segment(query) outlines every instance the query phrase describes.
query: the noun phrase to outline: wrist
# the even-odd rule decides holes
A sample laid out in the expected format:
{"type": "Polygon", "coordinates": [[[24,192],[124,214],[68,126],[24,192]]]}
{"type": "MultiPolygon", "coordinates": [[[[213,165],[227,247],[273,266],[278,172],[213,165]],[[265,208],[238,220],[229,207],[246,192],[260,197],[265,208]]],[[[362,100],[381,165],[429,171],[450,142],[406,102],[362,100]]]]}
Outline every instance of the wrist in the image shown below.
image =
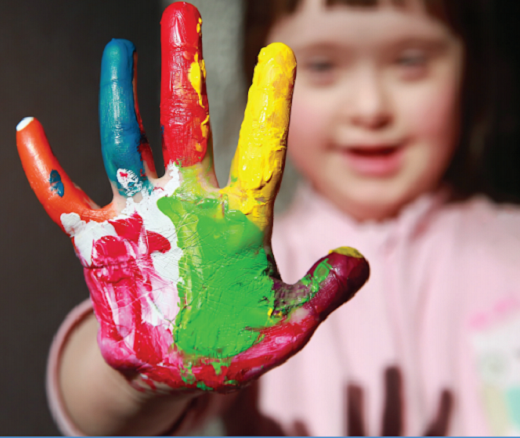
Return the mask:
{"type": "Polygon", "coordinates": [[[97,340],[98,325],[92,313],[84,319],[70,334],[64,346],[59,368],[59,382],[65,411],[79,430],[88,435],[135,434],[147,435],[158,434],[171,429],[186,410],[189,403],[198,393],[185,393],[181,390],[165,394],[163,390],[154,391],[146,384],[147,390],[137,389],[135,384],[105,362],[98,347],[97,340]]]}

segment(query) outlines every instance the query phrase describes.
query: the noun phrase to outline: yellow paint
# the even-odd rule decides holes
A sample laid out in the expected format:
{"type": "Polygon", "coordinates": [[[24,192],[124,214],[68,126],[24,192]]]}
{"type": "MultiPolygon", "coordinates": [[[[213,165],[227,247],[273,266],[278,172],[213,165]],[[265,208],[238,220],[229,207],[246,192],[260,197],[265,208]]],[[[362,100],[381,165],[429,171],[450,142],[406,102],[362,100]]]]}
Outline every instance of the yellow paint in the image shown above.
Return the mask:
{"type": "Polygon", "coordinates": [[[203,58],[200,63],[200,67],[202,72],[203,78],[206,79],[206,74],[205,61],[203,58]]]}
{"type": "Polygon", "coordinates": [[[199,97],[199,105],[203,107],[202,98],[202,79],[205,78],[205,66],[204,69],[204,74],[202,71],[201,64],[198,59],[198,55],[196,52],[195,56],[194,61],[190,66],[190,70],[188,76],[188,77],[192,86],[197,93],[199,97]]]}
{"type": "Polygon", "coordinates": [[[248,96],[248,102],[241,129],[239,143],[231,166],[230,185],[220,191],[227,194],[231,208],[240,210],[263,231],[269,224],[275,197],[279,187],[284,165],[292,95],[296,69],[296,62],[292,49],[281,43],[274,43],[263,49],[260,53],[252,84],[248,96]]]}
{"type": "MultiPolygon", "coordinates": [[[[202,89],[203,81],[206,77],[206,72],[204,59],[201,60],[200,61],[196,52],[193,63],[190,66],[188,77],[192,86],[197,93],[199,98],[199,105],[203,107],[202,93],[202,89]]],[[[209,128],[209,113],[203,122],[201,122],[201,129],[203,137],[206,139],[208,138],[209,128]]],[[[196,142],[195,149],[200,153],[203,149],[202,145],[196,142]]]]}
{"type": "Polygon", "coordinates": [[[342,247],[329,251],[329,254],[334,252],[340,254],[347,256],[358,258],[363,258],[363,255],[358,251],[354,248],[350,247],[342,247]]]}
{"type": "Polygon", "coordinates": [[[204,121],[201,124],[201,129],[203,137],[206,138],[208,137],[209,129],[209,114],[208,114],[204,121]]]}
{"type": "Polygon", "coordinates": [[[197,33],[201,34],[199,33],[201,33],[202,20],[199,16],[199,18],[197,26],[197,33]]]}
{"type": "MultiPolygon", "coordinates": [[[[206,139],[208,138],[209,130],[209,114],[208,114],[205,119],[200,125],[203,138],[206,139]]],[[[203,148],[201,144],[197,142],[195,144],[195,148],[198,152],[202,152],[203,148]]]]}

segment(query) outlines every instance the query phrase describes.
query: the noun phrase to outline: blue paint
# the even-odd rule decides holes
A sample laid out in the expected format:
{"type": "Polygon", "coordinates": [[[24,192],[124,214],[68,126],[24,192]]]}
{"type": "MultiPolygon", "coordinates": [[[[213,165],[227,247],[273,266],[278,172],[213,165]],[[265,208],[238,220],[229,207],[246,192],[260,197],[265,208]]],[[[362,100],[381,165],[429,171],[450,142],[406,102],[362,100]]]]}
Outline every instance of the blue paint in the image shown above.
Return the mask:
{"type": "Polygon", "coordinates": [[[140,149],[141,142],[145,137],[141,134],[135,110],[133,90],[134,58],[135,46],[129,41],[121,39],[113,39],[105,48],[103,55],[101,69],[99,112],[102,152],[106,171],[109,178],[117,187],[120,193],[125,196],[132,196],[144,188],[151,190],[151,186],[146,177],[140,149]],[[137,176],[139,180],[137,184],[122,184],[120,178],[118,181],[118,173],[121,169],[137,176]]]}
{"type": "Polygon", "coordinates": [[[515,426],[515,429],[520,429],[520,386],[514,386],[506,389],[506,396],[509,410],[510,418],[515,426]]]}
{"type": "Polygon", "coordinates": [[[64,197],[64,185],[61,179],[61,176],[58,171],[54,170],[52,170],[49,177],[49,181],[51,188],[51,190],[57,193],[60,197],[64,197]]]}

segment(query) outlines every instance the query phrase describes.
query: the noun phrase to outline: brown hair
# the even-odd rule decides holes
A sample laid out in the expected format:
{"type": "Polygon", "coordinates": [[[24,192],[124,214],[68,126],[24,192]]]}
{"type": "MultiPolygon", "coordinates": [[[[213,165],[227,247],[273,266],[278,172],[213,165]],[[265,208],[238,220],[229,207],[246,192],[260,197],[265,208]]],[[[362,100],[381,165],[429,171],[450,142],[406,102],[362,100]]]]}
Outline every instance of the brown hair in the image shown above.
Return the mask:
{"type": "MultiPolygon", "coordinates": [[[[493,189],[486,180],[487,173],[484,168],[483,163],[489,141],[494,115],[494,87],[495,81],[490,66],[494,65],[492,45],[493,39],[489,18],[491,14],[492,0],[422,0],[428,13],[446,23],[463,41],[465,48],[465,70],[461,94],[462,104],[460,144],[445,176],[445,180],[453,186],[458,195],[466,196],[478,191],[489,192],[493,189]]],[[[269,32],[274,23],[282,17],[294,13],[301,4],[301,0],[246,0],[245,19],[244,68],[249,84],[251,80],[258,53],[265,44],[269,32]]],[[[339,4],[360,7],[377,7],[380,0],[325,0],[328,6],[339,4]]],[[[397,6],[404,6],[407,0],[391,0],[397,6]]]]}

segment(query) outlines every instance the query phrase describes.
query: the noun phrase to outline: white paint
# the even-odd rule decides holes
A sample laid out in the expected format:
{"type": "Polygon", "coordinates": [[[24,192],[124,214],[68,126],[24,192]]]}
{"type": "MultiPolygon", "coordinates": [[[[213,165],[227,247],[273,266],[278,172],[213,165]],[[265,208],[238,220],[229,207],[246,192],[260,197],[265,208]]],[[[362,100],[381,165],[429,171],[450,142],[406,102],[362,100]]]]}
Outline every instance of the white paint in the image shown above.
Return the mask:
{"type": "Polygon", "coordinates": [[[132,196],[142,191],[143,185],[136,174],[132,170],[122,169],[121,168],[117,170],[116,175],[118,181],[125,191],[128,196],[132,196]]]}
{"type": "Polygon", "coordinates": [[[169,242],[171,247],[170,251],[163,253],[153,253],[152,256],[154,267],[161,277],[176,284],[179,278],[179,271],[178,269],[179,261],[182,255],[182,251],[177,245],[177,236],[175,228],[171,220],[158,209],[157,202],[160,198],[167,196],[171,196],[180,185],[180,179],[179,172],[175,165],[172,165],[168,168],[166,173],[170,178],[163,188],[157,186],[150,194],[145,190],[141,191],[143,199],[137,203],[131,198],[127,198],[126,206],[120,214],[124,217],[130,217],[136,211],[143,219],[144,228],[149,231],[155,232],[166,238],[169,242]]]}
{"type": "Polygon", "coordinates": [[[21,120],[18,124],[16,128],[17,131],[21,131],[22,130],[34,120],[34,117],[25,117],[25,118],[21,120]]]}
{"type": "Polygon", "coordinates": [[[164,189],[166,193],[166,196],[171,196],[176,189],[180,187],[180,175],[179,170],[174,164],[170,164],[165,173],[165,178],[167,174],[169,178],[164,186],[164,189]]]}
{"type": "Polygon", "coordinates": [[[294,310],[293,310],[290,316],[290,320],[291,324],[298,324],[308,317],[310,312],[306,309],[304,307],[300,307],[294,310]]]}
{"type": "Polygon", "coordinates": [[[151,296],[153,291],[142,298],[148,303],[148,306],[143,306],[143,309],[150,311],[142,315],[142,320],[147,322],[154,326],[158,326],[164,324],[166,319],[167,324],[166,328],[171,328],[171,321],[169,316],[174,318],[178,312],[176,310],[172,315],[170,303],[172,301],[172,297],[167,294],[160,294],[157,301],[157,296],[154,302],[151,296]]]}
{"type": "MultiPolygon", "coordinates": [[[[178,169],[175,165],[170,165],[164,177],[157,181],[157,185],[151,193],[146,190],[141,190],[142,200],[136,203],[132,197],[126,199],[126,206],[119,215],[111,220],[115,221],[130,218],[134,213],[138,213],[143,220],[143,226],[146,231],[158,233],[169,241],[171,249],[164,253],[156,252],[151,254],[153,266],[160,279],[152,279],[152,291],[142,298],[148,302],[150,311],[142,315],[143,320],[155,326],[163,324],[170,325],[174,320],[179,310],[179,299],[177,291],[177,284],[179,280],[179,261],[183,253],[177,245],[177,235],[175,227],[171,220],[159,210],[157,203],[160,198],[171,196],[180,185],[180,177],[178,169]],[[165,287],[164,282],[170,285],[165,287]]],[[[92,265],[92,253],[95,242],[104,236],[117,236],[115,229],[108,221],[100,222],[93,221],[84,222],[77,213],[63,213],[60,218],[62,225],[69,236],[74,238],[76,249],[88,267],[92,265]]],[[[117,325],[119,319],[118,304],[115,300],[115,296],[108,292],[107,299],[114,315],[114,321],[117,325]]],[[[146,242],[139,240],[138,246],[145,246],[146,242]]],[[[139,248],[144,252],[146,248],[139,248]]]]}
{"type": "Polygon", "coordinates": [[[91,221],[87,223],[81,219],[79,215],[75,213],[63,213],[60,218],[62,225],[69,236],[74,238],[75,245],[80,255],[86,262],[89,267],[92,263],[92,251],[95,241],[106,236],[118,236],[113,226],[107,222],[101,222],[91,221]]]}

